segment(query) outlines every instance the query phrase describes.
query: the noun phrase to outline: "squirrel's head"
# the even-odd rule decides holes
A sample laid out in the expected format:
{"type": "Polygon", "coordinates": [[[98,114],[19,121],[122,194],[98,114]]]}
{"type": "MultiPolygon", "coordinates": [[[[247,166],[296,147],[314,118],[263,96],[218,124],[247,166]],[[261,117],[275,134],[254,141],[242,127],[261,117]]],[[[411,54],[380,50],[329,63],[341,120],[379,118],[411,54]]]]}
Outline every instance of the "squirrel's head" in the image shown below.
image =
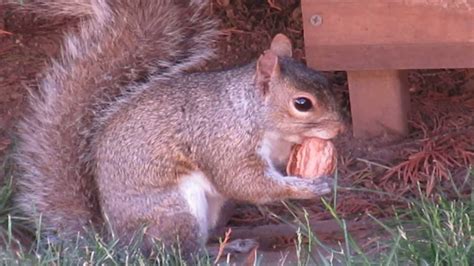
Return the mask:
{"type": "Polygon", "coordinates": [[[272,41],[270,49],[266,50],[259,58],[256,65],[255,83],[257,88],[264,99],[265,108],[265,117],[269,118],[267,125],[268,129],[288,140],[294,142],[298,142],[307,137],[315,137],[323,139],[329,139],[333,138],[343,131],[345,126],[332,92],[325,77],[292,58],[292,47],[291,42],[284,34],[277,34],[272,41]]]}

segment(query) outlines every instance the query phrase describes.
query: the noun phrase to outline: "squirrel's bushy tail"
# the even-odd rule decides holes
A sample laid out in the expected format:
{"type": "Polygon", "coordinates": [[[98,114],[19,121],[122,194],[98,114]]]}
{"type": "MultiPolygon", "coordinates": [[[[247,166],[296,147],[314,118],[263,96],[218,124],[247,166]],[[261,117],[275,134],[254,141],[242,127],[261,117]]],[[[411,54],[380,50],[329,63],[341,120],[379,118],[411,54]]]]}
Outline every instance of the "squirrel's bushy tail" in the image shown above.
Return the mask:
{"type": "Polygon", "coordinates": [[[42,228],[48,230],[57,230],[61,233],[75,233],[82,230],[84,226],[100,217],[90,155],[88,150],[93,122],[103,103],[120,96],[129,85],[146,80],[150,74],[168,76],[193,68],[211,57],[214,51],[210,48],[217,35],[215,22],[206,16],[203,1],[181,0],[63,0],[43,2],[43,9],[58,13],[84,17],[79,24],[79,30],[66,35],[60,56],[52,62],[46,76],[39,84],[39,91],[31,95],[28,109],[18,127],[19,136],[16,159],[19,167],[16,202],[25,213],[37,218],[42,214],[42,228]]]}

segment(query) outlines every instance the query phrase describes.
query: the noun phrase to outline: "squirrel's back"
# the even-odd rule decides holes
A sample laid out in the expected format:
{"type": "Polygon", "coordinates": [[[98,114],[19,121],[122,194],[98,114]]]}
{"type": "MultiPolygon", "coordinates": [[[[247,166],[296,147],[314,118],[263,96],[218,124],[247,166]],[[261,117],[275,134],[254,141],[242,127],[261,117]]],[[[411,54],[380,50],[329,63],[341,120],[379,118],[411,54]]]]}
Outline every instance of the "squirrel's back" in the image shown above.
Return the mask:
{"type": "Polygon", "coordinates": [[[63,233],[75,233],[90,222],[100,222],[100,212],[97,201],[97,190],[92,174],[94,167],[90,146],[91,137],[97,129],[96,116],[110,102],[153,76],[166,78],[200,65],[213,54],[211,46],[216,37],[215,22],[207,17],[201,1],[142,0],[128,1],[85,0],[81,1],[44,1],[44,10],[84,17],[79,26],[79,32],[66,34],[59,58],[53,60],[45,78],[39,84],[39,91],[30,97],[29,106],[22,121],[18,125],[19,136],[16,160],[19,167],[17,203],[26,214],[36,218],[42,215],[42,229],[59,231],[63,233]]]}

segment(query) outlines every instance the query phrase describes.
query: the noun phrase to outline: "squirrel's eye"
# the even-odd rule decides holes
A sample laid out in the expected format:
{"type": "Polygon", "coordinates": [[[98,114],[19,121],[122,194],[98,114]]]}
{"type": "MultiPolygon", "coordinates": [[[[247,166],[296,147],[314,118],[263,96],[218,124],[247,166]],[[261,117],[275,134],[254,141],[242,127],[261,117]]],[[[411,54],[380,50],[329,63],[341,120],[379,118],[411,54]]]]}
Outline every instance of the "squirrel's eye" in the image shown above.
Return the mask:
{"type": "Polygon", "coordinates": [[[313,106],[313,104],[310,99],[309,99],[305,97],[299,97],[294,100],[294,106],[298,111],[305,112],[309,111],[313,106]]]}

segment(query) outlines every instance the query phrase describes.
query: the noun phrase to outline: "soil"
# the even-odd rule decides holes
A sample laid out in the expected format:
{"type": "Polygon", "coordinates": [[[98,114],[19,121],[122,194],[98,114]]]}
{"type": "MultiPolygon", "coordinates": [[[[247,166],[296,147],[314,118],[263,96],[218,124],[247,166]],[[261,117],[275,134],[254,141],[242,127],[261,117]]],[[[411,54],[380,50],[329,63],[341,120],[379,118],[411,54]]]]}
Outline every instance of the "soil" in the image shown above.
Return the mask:
{"type": "MultiPolygon", "coordinates": [[[[340,190],[336,207],[338,215],[351,221],[348,230],[369,247],[375,238],[380,237],[365,214],[369,213],[380,218],[389,217],[393,214],[393,205],[403,208],[405,204],[397,196],[415,197],[416,193],[416,182],[420,180],[424,192],[433,195],[442,191],[453,196],[469,196],[470,188],[464,183],[467,177],[466,168],[474,161],[474,77],[473,72],[466,69],[409,70],[412,107],[410,115],[410,136],[398,141],[390,141],[389,136],[368,140],[352,139],[350,129],[336,141],[339,153],[338,169],[340,190]],[[391,193],[396,196],[389,196],[352,190],[348,188],[368,189],[391,193]],[[460,187],[461,195],[454,195],[451,180],[460,187]]],[[[62,33],[69,27],[74,25],[75,21],[67,18],[41,19],[32,15],[26,15],[16,12],[9,6],[0,7],[0,159],[8,158],[14,148],[15,138],[15,125],[25,108],[29,91],[36,89],[36,83],[50,58],[58,54],[62,33]]],[[[305,58],[300,3],[296,0],[251,1],[237,0],[214,0],[210,12],[221,19],[221,28],[224,33],[218,45],[218,59],[209,63],[204,69],[225,68],[245,63],[255,58],[268,47],[272,37],[277,33],[284,33],[293,41],[295,57],[304,62],[305,58]]],[[[281,203],[258,207],[243,205],[238,206],[228,225],[234,229],[233,237],[258,236],[261,240],[261,248],[273,254],[275,259],[290,246],[294,246],[295,230],[274,218],[273,213],[292,220],[287,209],[281,203]]],[[[319,201],[301,201],[294,204],[305,206],[308,211],[316,233],[327,242],[335,244],[342,240],[341,230],[335,229],[335,222],[319,201]]],[[[323,72],[332,82],[341,108],[350,122],[350,109],[346,76],[344,72],[323,72]]]]}

